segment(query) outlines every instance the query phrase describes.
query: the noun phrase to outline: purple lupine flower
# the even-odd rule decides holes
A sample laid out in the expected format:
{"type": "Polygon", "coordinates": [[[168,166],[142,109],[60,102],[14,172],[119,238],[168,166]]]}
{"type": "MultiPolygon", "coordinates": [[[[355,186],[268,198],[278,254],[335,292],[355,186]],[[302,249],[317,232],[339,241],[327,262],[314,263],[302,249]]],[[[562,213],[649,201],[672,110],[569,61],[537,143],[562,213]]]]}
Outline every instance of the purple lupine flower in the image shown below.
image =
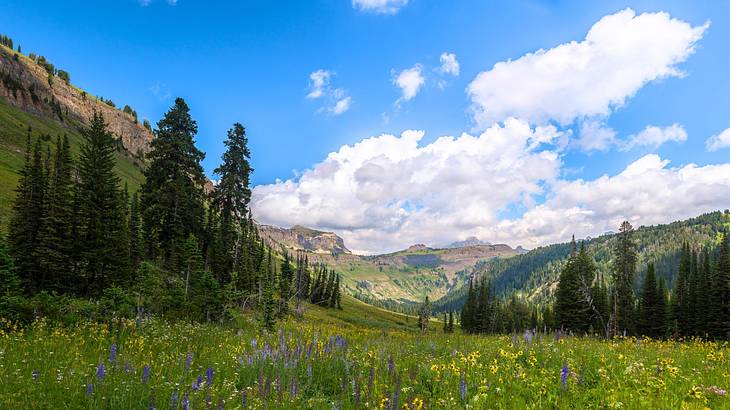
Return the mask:
{"type": "Polygon", "coordinates": [[[171,408],[176,409],[177,409],[178,403],[178,393],[177,391],[173,391],[171,397],[171,408]]]}
{"type": "Polygon", "coordinates": [[[247,406],[247,391],[244,387],[244,389],[242,389],[242,396],[241,394],[242,406],[245,410],[247,406]]]}
{"type": "Polygon", "coordinates": [[[190,403],[188,397],[187,393],[186,392],[183,396],[182,400],[181,405],[182,410],[189,410],[190,403]]]}
{"type": "Polygon", "coordinates": [[[191,352],[189,352],[186,357],[185,366],[185,371],[187,372],[189,369],[193,361],[193,353],[191,352]]]}
{"type": "Polygon", "coordinates": [[[459,390],[460,396],[463,402],[466,400],[467,389],[467,385],[465,380],[465,376],[462,372],[461,376],[459,390]]]}
{"type": "Polygon", "coordinates": [[[389,357],[388,364],[388,369],[389,373],[393,373],[395,369],[395,365],[393,356],[392,353],[389,357]]]}
{"type": "Polygon", "coordinates": [[[129,373],[128,374],[132,372],[132,368],[130,362],[126,360],[124,368],[125,373],[129,373]]]}
{"type": "Polygon", "coordinates": [[[359,405],[361,397],[360,386],[357,377],[352,381],[353,385],[354,397],[356,405],[359,405]]]}
{"type": "Polygon", "coordinates": [[[290,385],[290,396],[292,397],[296,397],[298,392],[297,379],[293,379],[290,385]]]}
{"type": "Polygon", "coordinates": [[[568,378],[569,374],[569,368],[567,362],[565,362],[561,370],[561,376],[560,376],[562,387],[565,388],[567,387],[568,378]]]}
{"type": "Polygon", "coordinates": [[[87,396],[91,396],[93,393],[93,384],[89,383],[86,387],[86,392],[87,396]]]}
{"type": "Polygon", "coordinates": [[[143,384],[146,384],[148,381],[150,377],[150,367],[149,365],[145,365],[143,368],[142,381],[143,384]]]}
{"type": "Polygon", "coordinates": [[[221,398],[219,398],[217,404],[217,410],[224,410],[224,406],[223,399],[221,398]]]}
{"type": "Polygon", "coordinates": [[[206,408],[210,409],[212,405],[212,398],[209,393],[207,394],[206,395],[205,401],[206,403],[206,408]]]}
{"type": "Polygon", "coordinates": [[[33,377],[34,382],[37,382],[39,377],[39,372],[37,370],[33,370],[32,375],[32,379],[33,377]]]}
{"type": "Polygon", "coordinates": [[[105,365],[102,363],[100,363],[97,368],[96,375],[97,379],[102,379],[105,377],[106,373],[105,365]]]}
{"type": "Polygon", "coordinates": [[[193,391],[198,391],[202,382],[202,377],[200,374],[197,379],[193,381],[192,386],[193,391]]]}
{"type": "Polygon", "coordinates": [[[311,363],[309,363],[307,369],[307,374],[310,379],[312,376],[312,367],[311,363]]]}
{"type": "Polygon", "coordinates": [[[533,337],[533,333],[529,330],[526,330],[523,337],[524,337],[525,342],[529,345],[531,345],[533,337]]]}
{"type": "Polygon", "coordinates": [[[207,385],[211,385],[213,382],[213,371],[212,367],[208,367],[206,370],[206,383],[207,385]]]}
{"type": "Polygon", "coordinates": [[[374,380],[374,367],[371,366],[369,374],[368,383],[368,394],[369,396],[372,392],[374,380]]]}
{"type": "Polygon", "coordinates": [[[117,346],[116,344],[112,344],[110,349],[109,358],[109,362],[111,363],[115,363],[117,355],[117,346]]]}
{"type": "Polygon", "coordinates": [[[400,390],[401,381],[399,375],[396,379],[395,392],[394,390],[393,401],[393,409],[398,409],[398,405],[400,390]]]}

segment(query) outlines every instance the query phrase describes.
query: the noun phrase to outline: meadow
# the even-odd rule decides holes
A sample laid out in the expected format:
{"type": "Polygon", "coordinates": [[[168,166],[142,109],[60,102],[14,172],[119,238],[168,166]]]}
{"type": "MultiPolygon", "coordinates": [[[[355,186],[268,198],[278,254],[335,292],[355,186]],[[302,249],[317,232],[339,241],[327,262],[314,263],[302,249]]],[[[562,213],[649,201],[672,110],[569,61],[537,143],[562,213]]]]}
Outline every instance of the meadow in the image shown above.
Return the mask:
{"type": "Polygon", "coordinates": [[[425,336],[415,331],[415,319],[358,305],[349,298],[344,311],[333,311],[309,306],[303,318],[286,320],[275,333],[261,333],[254,317],[244,317],[234,326],[172,322],[146,316],[61,327],[40,319],[24,329],[3,321],[0,334],[0,408],[229,409],[254,408],[283,409],[302,408],[325,409],[377,408],[381,409],[584,408],[730,408],[727,389],[730,384],[730,351],[727,342],[638,340],[631,338],[608,341],[529,332],[507,336],[474,336],[442,333],[436,322],[425,336]]]}

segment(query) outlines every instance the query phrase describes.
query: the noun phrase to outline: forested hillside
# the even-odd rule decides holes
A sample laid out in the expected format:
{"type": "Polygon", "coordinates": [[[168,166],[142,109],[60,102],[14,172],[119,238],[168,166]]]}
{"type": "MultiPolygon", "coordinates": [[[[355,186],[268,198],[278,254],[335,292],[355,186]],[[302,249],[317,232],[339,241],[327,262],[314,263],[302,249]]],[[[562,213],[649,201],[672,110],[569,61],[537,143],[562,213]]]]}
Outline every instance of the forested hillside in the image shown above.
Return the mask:
{"type": "MultiPolygon", "coordinates": [[[[658,279],[662,277],[670,288],[674,285],[683,244],[688,243],[695,249],[699,250],[709,245],[717,245],[721,232],[730,228],[730,215],[725,211],[718,211],[682,221],[636,229],[635,237],[638,247],[638,269],[634,285],[637,290],[649,263],[654,263],[658,279]]],[[[570,242],[537,248],[527,253],[510,258],[490,260],[480,264],[475,268],[474,277],[488,279],[497,295],[508,296],[514,293],[534,304],[542,306],[552,301],[559,274],[571,250],[570,242]]],[[[588,252],[596,262],[597,274],[608,282],[610,277],[610,266],[612,258],[611,247],[616,239],[616,234],[609,234],[594,238],[588,238],[584,241],[588,252]]],[[[448,310],[459,309],[464,303],[466,296],[466,286],[454,290],[433,304],[437,310],[448,310]]]]}

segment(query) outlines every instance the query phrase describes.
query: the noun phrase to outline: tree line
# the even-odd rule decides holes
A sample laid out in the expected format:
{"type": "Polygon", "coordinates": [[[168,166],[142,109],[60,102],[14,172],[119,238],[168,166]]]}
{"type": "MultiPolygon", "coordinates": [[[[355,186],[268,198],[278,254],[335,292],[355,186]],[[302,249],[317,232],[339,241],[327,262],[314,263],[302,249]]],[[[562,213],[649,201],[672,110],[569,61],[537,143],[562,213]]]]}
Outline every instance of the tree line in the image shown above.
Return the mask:
{"type": "Polygon", "coordinates": [[[196,320],[228,320],[247,309],[257,309],[266,328],[272,329],[276,319],[288,315],[290,302],[303,300],[329,307],[340,307],[340,276],[322,265],[310,267],[305,256],[298,255],[293,262],[288,253],[274,254],[259,234],[248,207],[251,195],[250,176],[253,171],[245,128],[237,123],[228,131],[221,165],[214,170],[220,181],[209,194],[204,191],[206,180],[200,163],[205,155],[194,144],[197,127],[184,100],[178,98],[156,126],[141,189],[131,194],[114,172],[116,143],[101,113],[94,113],[90,126],[82,132],[84,138],[78,158],[73,158],[68,137],[57,137],[53,150],[28,133],[25,163],[21,171],[6,245],[0,240],[0,309],[4,316],[26,321],[38,314],[64,310],[58,304],[69,303],[89,309],[82,301],[103,301],[95,304],[116,315],[143,310],[153,313],[196,320]]]}

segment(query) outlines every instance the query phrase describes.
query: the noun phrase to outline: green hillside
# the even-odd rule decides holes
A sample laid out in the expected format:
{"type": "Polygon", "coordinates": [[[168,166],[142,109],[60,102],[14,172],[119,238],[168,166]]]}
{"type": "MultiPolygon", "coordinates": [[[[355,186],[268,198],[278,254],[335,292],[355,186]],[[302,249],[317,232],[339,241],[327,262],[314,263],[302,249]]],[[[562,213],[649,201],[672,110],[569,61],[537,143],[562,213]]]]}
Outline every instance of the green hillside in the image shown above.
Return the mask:
{"type": "MultiPolygon", "coordinates": [[[[648,262],[654,262],[658,277],[664,277],[671,289],[674,283],[682,244],[686,242],[697,248],[712,244],[716,246],[721,231],[730,229],[730,212],[717,211],[686,220],[636,229],[634,237],[638,245],[639,256],[636,286],[642,281],[648,262]]],[[[565,260],[570,253],[572,247],[568,242],[537,248],[525,254],[509,258],[491,260],[477,265],[474,270],[476,276],[489,278],[495,291],[501,295],[508,295],[514,292],[538,304],[551,301],[558,276],[565,260]]],[[[609,234],[586,240],[587,249],[592,254],[598,268],[598,273],[610,282],[610,266],[615,235],[609,234]]],[[[435,302],[435,309],[440,310],[456,309],[462,306],[467,288],[462,286],[454,289],[443,298],[435,302]]]]}
{"type": "MultiPolygon", "coordinates": [[[[55,143],[55,136],[68,135],[73,154],[78,155],[79,150],[82,139],[79,126],[75,124],[68,126],[63,125],[54,120],[41,117],[19,110],[0,97],[0,230],[4,230],[7,224],[15,194],[14,192],[18,179],[18,173],[23,164],[28,127],[31,128],[33,138],[41,137],[47,144],[55,143]]],[[[143,181],[141,166],[138,161],[130,157],[120,144],[117,154],[117,166],[116,171],[123,182],[128,184],[130,191],[137,190],[143,181]]]]}

